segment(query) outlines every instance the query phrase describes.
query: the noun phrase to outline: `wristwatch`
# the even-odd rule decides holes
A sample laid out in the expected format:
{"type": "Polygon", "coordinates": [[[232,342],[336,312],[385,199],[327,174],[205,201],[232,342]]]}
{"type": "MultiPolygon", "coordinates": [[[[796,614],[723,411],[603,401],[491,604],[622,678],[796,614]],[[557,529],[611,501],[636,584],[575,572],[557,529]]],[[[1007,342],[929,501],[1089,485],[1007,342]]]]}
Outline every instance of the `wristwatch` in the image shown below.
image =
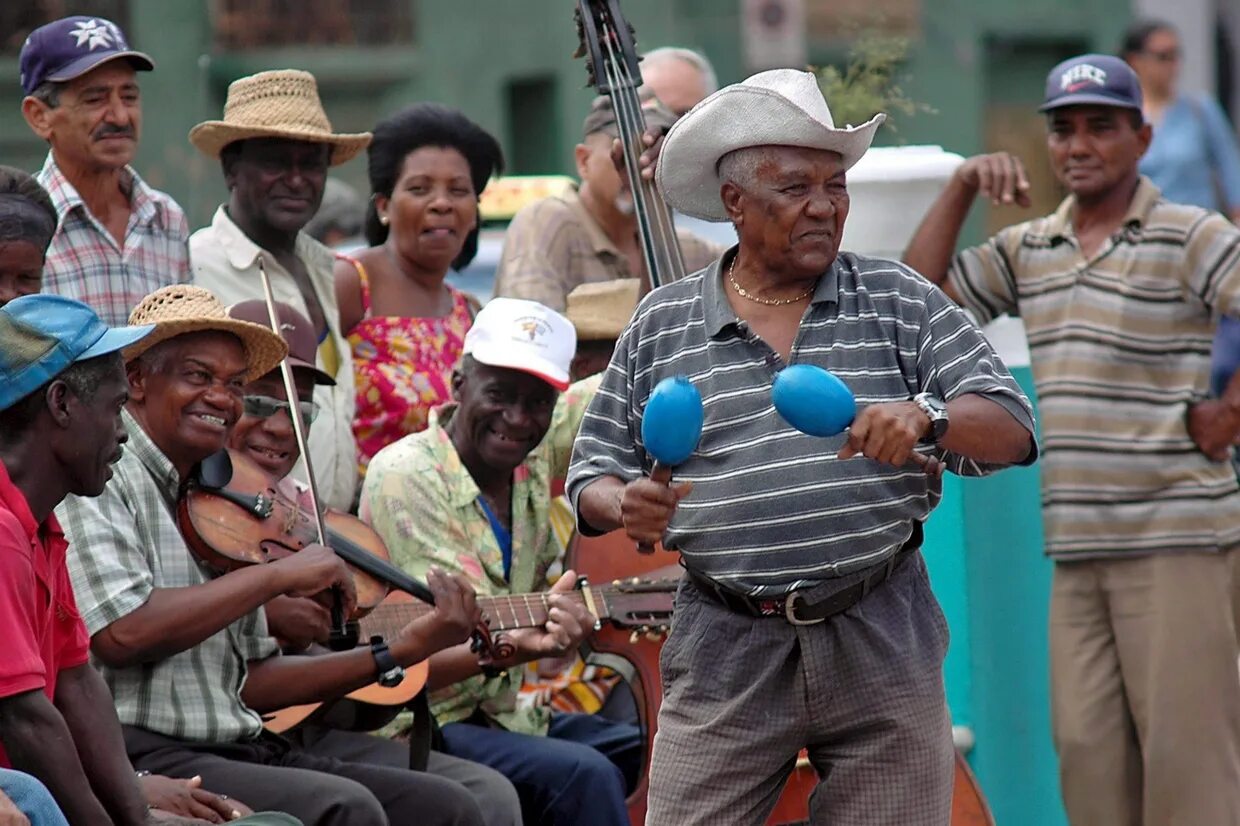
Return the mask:
{"type": "Polygon", "coordinates": [[[923,392],[913,396],[913,401],[917,406],[930,420],[930,431],[922,441],[937,443],[943,438],[949,428],[949,417],[945,402],[936,396],[923,392]]]}
{"type": "Polygon", "coordinates": [[[381,636],[373,636],[370,640],[371,649],[375,660],[377,673],[377,683],[381,686],[390,688],[400,685],[405,675],[405,669],[398,664],[393,657],[387,644],[381,636]]]}

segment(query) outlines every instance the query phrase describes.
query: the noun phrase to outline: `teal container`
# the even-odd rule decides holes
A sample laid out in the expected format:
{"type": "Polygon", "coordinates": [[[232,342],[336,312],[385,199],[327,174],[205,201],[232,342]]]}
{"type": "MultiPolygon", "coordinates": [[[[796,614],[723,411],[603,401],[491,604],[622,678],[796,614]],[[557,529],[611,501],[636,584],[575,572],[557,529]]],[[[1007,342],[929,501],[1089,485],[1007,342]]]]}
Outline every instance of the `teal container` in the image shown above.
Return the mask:
{"type": "MultiPolygon", "coordinates": [[[[1043,553],[1038,466],[1011,469],[980,480],[946,476],[943,501],[927,522],[924,552],[932,583],[948,620],[952,636],[944,668],[947,696],[957,734],[973,743],[966,753],[1000,826],[1066,826],[1051,735],[1049,690],[1048,611],[1052,564],[1043,553]]],[[[1012,366],[1011,371],[1030,398],[1034,398],[1032,375],[1028,366],[1012,366]]]]}

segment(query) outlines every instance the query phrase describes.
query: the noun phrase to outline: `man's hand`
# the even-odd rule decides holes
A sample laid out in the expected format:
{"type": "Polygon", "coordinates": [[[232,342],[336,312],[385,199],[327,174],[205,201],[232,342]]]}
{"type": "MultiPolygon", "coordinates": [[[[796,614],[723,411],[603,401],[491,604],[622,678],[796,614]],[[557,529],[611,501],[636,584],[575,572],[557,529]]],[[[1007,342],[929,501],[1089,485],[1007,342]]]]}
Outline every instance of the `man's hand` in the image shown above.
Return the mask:
{"type": "Polygon", "coordinates": [[[0,792],[0,826],[31,826],[30,821],[28,819],[7,796],[0,792]]]}
{"type": "Polygon", "coordinates": [[[693,489],[690,481],[667,486],[643,477],[630,482],[623,488],[620,504],[621,523],[629,537],[639,544],[653,545],[661,541],[679,502],[693,489]]]}
{"type": "Polygon", "coordinates": [[[427,584],[435,598],[435,604],[432,611],[410,622],[390,645],[394,659],[401,665],[406,667],[426,659],[435,653],[466,641],[480,622],[481,614],[472,585],[462,576],[448,574],[437,568],[431,568],[427,576],[427,584]]]}
{"type": "Polygon", "coordinates": [[[296,651],[304,651],[313,643],[327,644],[331,628],[331,611],[314,599],[279,596],[264,606],[270,634],[281,641],[282,647],[296,651]]]}
{"type": "Polygon", "coordinates": [[[582,641],[593,631],[597,621],[580,600],[569,598],[566,594],[574,589],[577,581],[576,573],[570,570],[564,573],[548,592],[548,619],[543,627],[518,629],[505,634],[516,650],[512,656],[504,660],[486,661],[490,665],[505,668],[547,657],[562,657],[575,651],[582,641]]]}
{"type": "Polygon", "coordinates": [[[981,155],[967,159],[954,173],[956,178],[982,196],[990,199],[994,205],[1015,203],[1022,207],[1029,207],[1032,203],[1029,193],[1030,187],[1027,173],[1020,159],[1006,151],[981,155]]]}
{"type": "Polygon", "coordinates": [[[1188,410],[1188,430],[1191,437],[1203,454],[1214,461],[1221,462],[1228,458],[1229,450],[1240,429],[1240,413],[1222,400],[1212,399],[1192,404],[1188,410]]]}
{"type": "Polygon", "coordinates": [[[248,808],[234,801],[201,788],[201,777],[197,776],[187,779],[173,778],[160,775],[144,775],[138,779],[143,795],[148,805],[161,812],[211,823],[225,823],[251,813],[248,808]]]}
{"type": "Polygon", "coordinates": [[[356,603],[356,591],[352,575],[342,560],[329,548],[319,545],[310,545],[302,550],[266,566],[280,578],[282,594],[292,597],[311,597],[333,587],[339,587],[344,597],[345,615],[351,614],[356,603]]]}
{"type": "MultiPolygon", "coordinates": [[[[639,158],[639,168],[642,179],[648,181],[653,181],[658,157],[667,131],[659,127],[648,127],[641,137],[641,143],[645,148],[639,158]]],[[[623,184],[627,188],[628,181],[623,143],[618,138],[613,141],[611,152],[611,157],[623,184]]]]}
{"type": "MultiPolygon", "coordinates": [[[[850,427],[847,441],[837,454],[839,459],[846,459],[861,455],[876,461],[900,467],[914,458],[914,447],[930,432],[931,424],[929,417],[912,401],[873,404],[863,408],[850,427]]],[[[935,463],[934,472],[940,473],[942,465],[935,463]]]]}

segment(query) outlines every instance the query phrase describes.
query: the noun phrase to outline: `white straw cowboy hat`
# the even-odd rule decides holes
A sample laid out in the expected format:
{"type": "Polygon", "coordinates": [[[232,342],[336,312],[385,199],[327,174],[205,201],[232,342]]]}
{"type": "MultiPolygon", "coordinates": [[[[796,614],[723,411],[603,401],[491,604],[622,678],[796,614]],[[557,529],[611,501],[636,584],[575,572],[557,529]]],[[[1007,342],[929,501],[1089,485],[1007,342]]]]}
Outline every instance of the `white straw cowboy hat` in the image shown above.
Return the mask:
{"type": "Polygon", "coordinates": [[[881,112],[860,126],[837,128],[813,73],[788,69],[777,69],[756,74],[741,83],[728,86],[703,99],[671,127],[657,162],[656,176],[659,189],[670,204],[683,213],[710,221],[728,220],[720,195],[719,160],[730,152],[748,147],[779,145],[834,151],[843,157],[845,170],[852,167],[867,151],[877,129],[886,118],[881,112]]]}
{"type": "Polygon", "coordinates": [[[640,295],[640,281],[636,279],[618,279],[608,281],[584,283],[573,289],[567,296],[566,316],[576,329],[578,341],[618,339],[630,320],[637,306],[640,295]]]}
{"type": "Polygon", "coordinates": [[[314,76],[307,72],[298,70],[279,70],[262,72],[239,79],[230,84],[224,109],[224,119],[203,122],[192,128],[189,134],[190,142],[206,155],[217,158],[224,146],[236,141],[261,137],[271,137],[327,144],[332,147],[330,165],[335,166],[347,162],[365,149],[371,141],[371,133],[335,134],[320,101],[314,76]]]}
{"type": "Polygon", "coordinates": [[[198,286],[178,284],[159,289],[143,298],[128,317],[131,326],[154,325],[154,330],[142,340],[123,350],[123,358],[128,363],[160,343],[183,334],[208,331],[220,331],[235,334],[241,341],[246,353],[248,368],[245,378],[247,383],[263,376],[279,365],[289,351],[285,340],[267,327],[229,317],[225,307],[210,291],[198,286]]]}

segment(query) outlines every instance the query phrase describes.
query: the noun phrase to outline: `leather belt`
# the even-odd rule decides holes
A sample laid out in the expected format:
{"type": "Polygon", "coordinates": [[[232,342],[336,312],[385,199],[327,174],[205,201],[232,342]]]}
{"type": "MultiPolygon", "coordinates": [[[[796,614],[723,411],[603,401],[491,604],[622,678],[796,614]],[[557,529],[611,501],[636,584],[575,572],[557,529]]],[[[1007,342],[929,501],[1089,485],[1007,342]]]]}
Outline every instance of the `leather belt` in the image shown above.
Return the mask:
{"type": "Polygon", "coordinates": [[[686,569],[690,579],[703,594],[733,611],[758,617],[780,617],[795,625],[809,625],[822,622],[851,608],[876,587],[884,582],[920,547],[922,538],[921,524],[917,522],[913,535],[898,551],[859,580],[842,588],[831,590],[828,582],[805,591],[793,591],[785,595],[761,598],[751,597],[727,588],[714,580],[690,569],[686,569]]]}

